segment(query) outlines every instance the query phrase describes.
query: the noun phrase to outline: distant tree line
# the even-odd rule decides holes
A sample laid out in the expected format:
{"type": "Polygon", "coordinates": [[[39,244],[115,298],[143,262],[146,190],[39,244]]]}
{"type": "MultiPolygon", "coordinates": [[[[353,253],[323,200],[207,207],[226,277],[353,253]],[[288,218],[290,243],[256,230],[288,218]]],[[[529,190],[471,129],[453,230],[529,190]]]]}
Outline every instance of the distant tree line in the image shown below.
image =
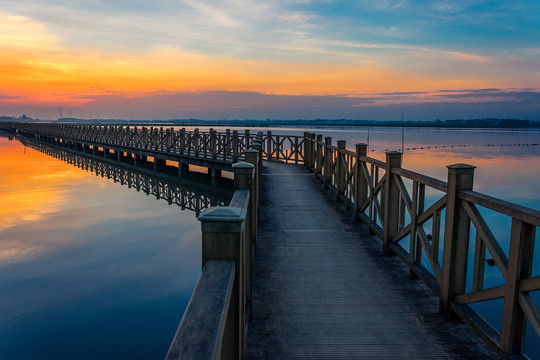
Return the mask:
{"type": "MultiPolygon", "coordinates": [[[[84,124],[117,125],[129,125],[134,126],[138,125],[177,126],[233,126],[256,127],[295,126],[360,126],[415,127],[457,127],[462,128],[466,127],[475,128],[519,128],[540,127],[540,121],[523,120],[519,119],[505,118],[455,119],[443,120],[437,119],[433,121],[386,121],[342,119],[293,119],[289,120],[275,119],[258,120],[250,119],[241,120],[235,119],[207,120],[188,118],[190,119],[148,120],[99,119],[59,118],[60,119],[47,121],[57,123],[84,124]]],[[[0,121],[40,121],[23,115],[19,117],[0,116],[0,121]]]]}

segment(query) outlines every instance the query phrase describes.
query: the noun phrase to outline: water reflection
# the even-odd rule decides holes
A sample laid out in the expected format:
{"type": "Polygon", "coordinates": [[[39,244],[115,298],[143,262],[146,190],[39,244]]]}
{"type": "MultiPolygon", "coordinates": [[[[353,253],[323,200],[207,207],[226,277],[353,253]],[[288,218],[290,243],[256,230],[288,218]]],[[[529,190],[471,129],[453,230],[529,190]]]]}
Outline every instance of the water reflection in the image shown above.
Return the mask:
{"type": "Polygon", "coordinates": [[[155,197],[167,201],[169,205],[176,204],[184,210],[192,210],[198,216],[204,208],[216,206],[227,206],[232,195],[232,182],[228,179],[222,179],[212,184],[208,176],[192,173],[187,173],[180,179],[172,175],[126,164],[109,160],[105,161],[100,158],[77,154],[46,144],[25,139],[18,139],[25,145],[72,165],[113,181],[155,197]]]}
{"type": "Polygon", "coordinates": [[[124,165],[100,164],[60,151],[56,156],[75,164],[84,164],[82,168],[73,166],[23,144],[0,136],[0,195],[4,199],[0,212],[0,359],[117,359],[132,358],[163,359],[200,273],[200,225],[194,213],[198,207],[227,201],[225,188],[218,188],[213,195],[152,172],[136,174],[124,165]],[[154,196],[133,196],[138,178],[141,193],[147,193],[154,196]],[[195,211],[182,211],[181,206],[166,206],[169,201],[182,205],[195,211]]]}
{"type": "MultiPolygon", "coordinates": [[[[0,140],[0,193],[10,206],[0,208],[0,255],[0,297],[0,358],[24,359],[38,353],[44,358],[71,358],[76,353],[78,358],[162,358],[197,279],[200,265],[200,228],[192,212],[187,216],[175,207],[163,206],[164,201],[148,202],[148,197],[134,196],[129,186],[137,189],[136,183],[122,172],[129,165],[123,165],[117,170],[103,170],[109,163],[75,167],[59,162],[30,149],[24,157],[22,144],[0,140]],[[82,169],[107,174],[104,178],[92,176],[82,169]]],[[[418,129],[405,129],[405,147],[413,150],[406,150],[403,162],[405,168],[445,180],[449,163],[468,163],[476,166],[474,189],[535,209],[540,209],[540,194],[537,190],[540,173],[539,131],[418,129]]],[[[384,149],[397,150],[401,145],[401,129],[370,129],[370,156],[384,160],[384,149]]],[[[367,129],[265,129],[281,134],[292,133],[300,136],[306,130],[345,140],[349,149],[367,140],[367,129]]],[[[482,214],[507,253],[509,223],[487,213],[482,214]]],[[[500,321],[500,300],[494,305],[483,303],[474,306],[495,327],[500,321]]],[[[160,198],[175,199],[162,189],[174,189],[174,182],[166,186],[141,185],[140,191],[160,198]]],[[[501,280],[494,267],[487,271],[486,285],[496,284],[501,280]]],[[[526,352],[540,358],[538,343],[534,343],[526,352]]],[[[138,170],[152,178],[154,172],[144,169],[138,170]]],[[[536,275],[540,270],[537,260],[534,265],[536,275]]],[[[76,164],[85,160],[65,160],[76,164]]],[[[166,181],[164,176],[155,181],[166,181]]]]}

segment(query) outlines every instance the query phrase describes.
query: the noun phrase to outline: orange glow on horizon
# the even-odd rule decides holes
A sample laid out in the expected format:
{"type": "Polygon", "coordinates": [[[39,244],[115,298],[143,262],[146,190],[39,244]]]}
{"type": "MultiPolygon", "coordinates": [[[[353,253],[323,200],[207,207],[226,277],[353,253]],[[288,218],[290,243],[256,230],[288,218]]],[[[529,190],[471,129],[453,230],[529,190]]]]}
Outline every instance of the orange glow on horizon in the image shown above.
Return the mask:
{"type": "Polygon", "coordinates": [[[448,79],[443,76],[436,78],[410,73],[401,73],[395,70],[370,67],[362,64],[352,65],[311,64],[262,61],[219,60],[193,55],[185,55],[165,51],[146,58],[114,58],[97,55],[48,60],[36,59],[16,60],[18,56],[0,57],[0,64],[6,70],[3,75],[4,82],[0,87],[1,94],[19,97],[2,101],[33,104],[67,103],[79,106],[89,101],[92,96],[117,94],[133,97],[164,91],[173,92],[192,92],[217,90],[232,91],[250,91],[282,95],[336,95],[347,94],[358,95],[385,92],[410,91],[414,89],[429,91],[441,88],[458,88],[489,87],[492,83],[479,84],[477,79],[448,79]]]}
{"type": "MultiPolygon", "coordinates": [[[[88,114],[107,117],[138,117],[142,111],[131,113],[129,105],[119,105],[114,102],[119,98],[134,99],[141,98],[141,108],[147,107],[150,114],[155,108],[167,110],[167,114],[197,113],[206,108],[199,104],[187,109],[166,98],[157,106],[149,100],[142,99],[160,95],[217,91],[250,92],[273,95],[312,96],[340,96],[358,99],[358,103],[348,101],[353,112],[356,107],[425,103],[445,101],[444,95],[436,92],[443,89],[537,88],[535,77],[501,73],[498,69],[507,64],[493,57],[434,48],[384,44],[377,45],[319,41],[293,46],[262,47],[270,57],[254,52],[253,45],[247,44],[245,59],[226,53],[202,54],[201,50],[149,44],[143,49],[93,49],[82,44],[68,45],[68,37],[52,32],[53,28],[30,18],[0,12],[0,67],[2,71],[0,85],[0,115],[20,116],[27,107],[39,107],[29,116],[51,118],[56,112],[54,108],[65,107],[88,114]],[[327,45],[337,47],[332,51],[327,45]],[[481,68],[487,71],[475,71],[481,68]]],[[[494,100],[465,97],[451,98],[452,102],[481,102],[494,100]]],[[[266,105],[247,101],[245,106],[255,109],[266,105]]],[[[310,99],[312,109],[317,108],[316,99],[310,99]]],[[[295,111],[301,116],[304,109],[295,111]]]]}
{"type": "Polygon", "coordinates": [[[0,95],[8,96],[0,101],[32,105],[64,105],[79,106],[91,102],[93,96],[116,95],[136,97],[162,92],[193,92],[218,90],[229,91],[249,91],[282,95],[344,95],[361,96],[380,92],[431,91],[443,88],[474,88],[495,86],[492,80],[481,81],[464,76],[458,79],[452,74],[435,76],[402,71],[372,62],[347,62],[340,66],[329,63],[311,63],[211,58],[203,55],[186,53],[170,48],[161,48],[147,54],[100,54],[74,49],[68,50],[52,44],[54,51],[40,52],[29,49],[4,48],[0,60],[0,66],[4,69],[0,89],[0,95]]]}

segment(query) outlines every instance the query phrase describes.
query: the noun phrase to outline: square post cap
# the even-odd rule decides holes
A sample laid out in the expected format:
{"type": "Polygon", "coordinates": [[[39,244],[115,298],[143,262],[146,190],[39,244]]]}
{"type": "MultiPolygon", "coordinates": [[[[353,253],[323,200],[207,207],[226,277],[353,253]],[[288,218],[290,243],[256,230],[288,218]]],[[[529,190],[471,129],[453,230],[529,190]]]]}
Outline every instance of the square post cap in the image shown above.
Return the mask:
{"type": "Polygon", "coordinates": [[[241,162],[233,163],[232,168],[234,173],[245,174],[251,174],[255,168],[253,164],[248,163],[244,161],[239,161],[241,162]]]}
{"type": "Polygon", "coordinates": [[[476,167],[472,165],[459,163],[458,164],[454,164],[447,166],[448,171],[453,173],[466,172],[473,172],[476,167]]]}
{"type": "Polygon", "coordinates": [[[259,152],[255,149],[247,149],[249,150],[245,150],[245,155],[248,156],[252,156],[256,157],[257,156],[259,152]]]}
{"type": "Polygon", "coordinates": [[[203,210],[198,219],[201,223],[201,230],[204,232],[238,232],[242,231],[244,220],[245,222],[247,210],[235,207],[211,207],[203,210]]]}

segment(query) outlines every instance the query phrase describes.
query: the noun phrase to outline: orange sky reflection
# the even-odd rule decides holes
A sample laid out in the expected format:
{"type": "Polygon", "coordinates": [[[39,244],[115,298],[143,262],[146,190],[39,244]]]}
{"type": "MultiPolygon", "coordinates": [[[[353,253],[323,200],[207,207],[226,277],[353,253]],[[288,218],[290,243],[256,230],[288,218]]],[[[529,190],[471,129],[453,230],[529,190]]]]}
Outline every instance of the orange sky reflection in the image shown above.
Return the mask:
{"type": "MultiPolygon", "coordinates": [[[[25,148],[17,141],[9,141],[4,137],[0,137],[0,196],[4,199],[3,204],[0,208],[0,233],[4,233],[11,228],[22,224],[44,220],[47,214],[55,213],[63,203],[68,201],[66,189],[71,181],[84,177],[85,173],[69,165],[51,158],[44,154],[29,148],[25,148]]],[[[0,260],[11,258],[12,259],[27,255],[35,250],[36,242],[26,244],[9,240],[7,235],[0,245],[0,260]]]]}

